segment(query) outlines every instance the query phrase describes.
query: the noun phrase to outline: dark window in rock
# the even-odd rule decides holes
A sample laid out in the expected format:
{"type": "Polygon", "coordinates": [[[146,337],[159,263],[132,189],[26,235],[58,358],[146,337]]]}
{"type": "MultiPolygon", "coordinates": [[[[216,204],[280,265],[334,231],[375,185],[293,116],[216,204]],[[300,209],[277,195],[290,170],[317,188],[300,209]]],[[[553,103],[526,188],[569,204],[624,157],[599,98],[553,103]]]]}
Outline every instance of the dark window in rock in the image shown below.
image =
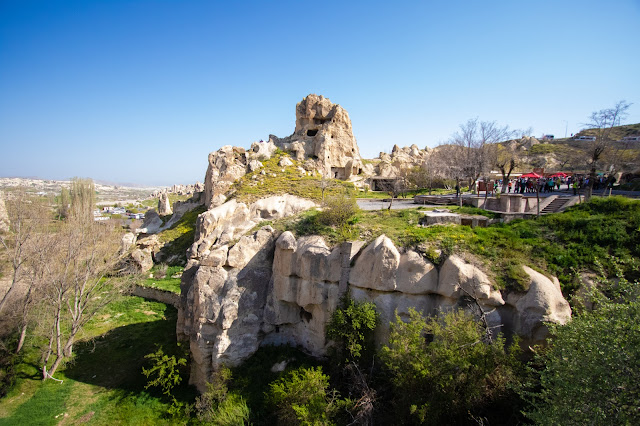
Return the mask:
{"type": "Polygon", "coordinates": [[[312,319],[312,314],[301,307],[300,310],[300,318],[308,322],[312,319]]]}
{"type": "Polygon", "coordinates": [[[307,136],[308,136],[312,137],[316,135],[318,131],[318,129],[309,129],[307,132],[307,136]]]}
{"type": "Polygon", "coordinates": [[[278,333],[280,332],[280,330],[279,326],[276,325],[275,328],[275,332],[278,333]]]}

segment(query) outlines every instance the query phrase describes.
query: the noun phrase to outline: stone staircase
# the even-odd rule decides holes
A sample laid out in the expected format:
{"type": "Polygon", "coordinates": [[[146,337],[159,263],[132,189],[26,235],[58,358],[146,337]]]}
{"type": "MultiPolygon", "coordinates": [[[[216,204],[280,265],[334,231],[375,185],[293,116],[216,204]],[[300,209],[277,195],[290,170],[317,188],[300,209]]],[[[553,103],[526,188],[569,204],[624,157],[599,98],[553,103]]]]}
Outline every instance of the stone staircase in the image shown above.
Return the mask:
{"type": "Polygon", "coordinates": [[[571,200],[571,196],[558,196],[540,210],[540,214],[546,214],[558,212],[562,207],[564,207],[567,202],[571,200]]]}

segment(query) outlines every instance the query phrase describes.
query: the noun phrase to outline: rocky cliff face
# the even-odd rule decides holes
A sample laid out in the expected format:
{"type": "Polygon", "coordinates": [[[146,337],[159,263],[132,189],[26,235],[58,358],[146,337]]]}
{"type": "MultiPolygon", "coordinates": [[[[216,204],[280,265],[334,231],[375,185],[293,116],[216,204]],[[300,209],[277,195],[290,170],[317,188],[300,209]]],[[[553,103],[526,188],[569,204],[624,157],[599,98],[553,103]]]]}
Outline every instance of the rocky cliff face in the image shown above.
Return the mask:
{"type": "Polygon", "coordinates": [[[291,152],[298,161],[307,161],[307,169],[312,170],[318,170],[328,177],[342,179],[347,179],[352,175],[360,173],[363,167],[357,143],[353,135],[351,122],[347,111],[339,105],[331,103],[329,99],[311,93],[296,106],[296,126],[293,134],[285,138],[279,138],[270,134],[270,141],[285,152],[291,152]]]}
{"type": "Polygon", "coordinates": [[[240,236],[248,230],[247,220],[255,224],[251,218],[284,215],[297,209],[297,204],[270,200],[249,207],[231,202],[202,214],[198,220],[198,234],[182,279],[182,293],[177,330],[180,337],[189,341],[193,359],[191,381],[203,390],[212,371],[221,365],[237,365],[253,354],[262,343],[298,345],[317,357],[326,353],[325,327],[342,294],[348,292],[354,299],[375,302],[381,320],[375,336],[379,345],[385,341],[396,312],[405,319],[411,306],[427,315],[434,315],[441,310],[460,308],[473,310],[482,309],[494,330],[522,336],[524,344],[540,343],[547,337],[546,322],[565,323],[571,316],[570,306],[563,298],[557,281],[525,267],[531,282],[526,293],[503,293],[497,290],[485,272],[458,256],[451,256],[438,268],[415,251],[399,249],[384,234],[366,246],[363,242],[346,243],[330,249],[319,235],[296,238],[289,231],[278,235],[269,225],[249,235],[240,236]]]}

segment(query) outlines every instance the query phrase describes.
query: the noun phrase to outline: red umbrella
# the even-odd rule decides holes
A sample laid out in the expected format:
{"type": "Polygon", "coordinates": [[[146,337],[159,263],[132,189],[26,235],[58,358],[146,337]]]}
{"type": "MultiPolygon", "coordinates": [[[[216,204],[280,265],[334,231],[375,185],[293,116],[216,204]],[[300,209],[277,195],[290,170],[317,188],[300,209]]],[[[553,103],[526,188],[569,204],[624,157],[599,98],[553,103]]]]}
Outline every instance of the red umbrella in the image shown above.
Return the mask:
{"type": "Polygon", "coordinates": [[[526,178],[541,178],[542,176],[536,173],[532,172],[530,173],[528,173],[521,175],[521,177],[526,178]]]}
{"type": "Polygon", "coordinates": [[[563,178],[568,176],[569,175],[563,172],[559,172],[554,174],[553,174],[549,177],[563,177],[563,178]]]}

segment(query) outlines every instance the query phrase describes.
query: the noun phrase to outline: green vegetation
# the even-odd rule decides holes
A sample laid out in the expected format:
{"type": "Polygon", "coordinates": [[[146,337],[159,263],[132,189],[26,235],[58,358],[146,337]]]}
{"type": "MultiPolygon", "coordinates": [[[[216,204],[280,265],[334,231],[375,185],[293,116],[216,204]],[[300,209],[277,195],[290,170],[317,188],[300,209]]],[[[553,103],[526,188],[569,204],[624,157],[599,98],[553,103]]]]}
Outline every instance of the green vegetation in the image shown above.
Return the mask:
{"type": "Polygon", "coordinates": [[[340,403],[336,400],[335,393],[331,395],[329,389],[329,376],[323,374],[321,367],[311,368],[301,368],[291,371],[286,375],[270,384],[267,399],[268,403],[277,416],[278,424],[287,425],[324,425],[331,424],[330,419],[336,415],[340,403]]]}
{"type": "Polygon", "coordinates": [[[179,221],[169,228],[157,234],[158,238],[161,243],[169,243],[162,249],[169,255],[175,255],[186,256],[187,249],[192,245],[194,241],[196,221],[198,215],[206,211],[206,207],[202,206],[185,213],[179,221]]]}
{"type": "MultiPolygon", "coordinates": [[[[321,176],[308,176],[297,169],[299,163],[293,159],[294,166],[282,167],[277,164],[285,154],[278,150],[271,159],[263,161],[263,167],[253,173],[249,173],[234,183],[231,189],[231,196],[242,202],[249,204],[261,198],[276,195],[281,195],[286,193],[318,201],[322,200],[321,176]]],[[[338,180],[328,179],[324,196],[351,194],[356,192],[355,187],[350,183],[338,180]]]]}
{"type": "Polygon", "coordinates": [[[176,266],[166,267],[168,266],[163,264],[154,266],[150,272],[153,278],[146,278],[139,283],[144,286],[168,291],[179,294],[180,290],[181,275],[184,268],[180,266],[176,266]]]}
{"type": "MultiPolygon", "coordinates": [[[[144,355],[154,350],[157,345],[166,348],[176,347],[175,332],[176,310],[163,304],[131,296],[121,296],[108,305],[83,328],[83,335],[74,349],[73,361],[61,367],[56,375],[63,383],[51,381],[42,382],[38,364],[40,342],[33,335],[27,342],[23,355],[16,362],[16,381],[12,389],[0,402],[0,425],[35,424],[83,423],[89,421],[97,425],[120,424],[176,424],[182,421],[166,417],[170,404],[164,400],[160,392],[144,390],[145,380],[141,369],[147,364],[144,355]]],[[[176,393],[179,401],[193,400],[194,391],[184,384],[176,393]]]]}
{"type": "Polygon", "coordinates": [[[369,302],[360,303],[355,301],[349,297],[345,297],[341,302],[341,306],[334,311],[327,326],[327,338],[334,340],[334,357],[338,365],[344,365],[351,362],[359,363],[362,358],[366,360],[372,359],[374,351],[374,339],[373,332],[379,319],[373,303],[369,302]]]}
{"type": "Polygon", "coordinates": [[[529,150],[529,154],[540,155],[544,155],[553,153],[558,152],[563,150],[563,146],[555,144],[547,144],[549,143],[544,144],[540,143],[542,144],[537,144],[532,146],[529,150]]]}
{"type": "Polygon", "coordinates": [[[462,424],[476,418],[496,416],[488,423],[492,424],[498,419],[504,420],[505,414],[511,410],[511,415],[517,415],[518,398],[514,391],[515,387],[521,380],[522,368],[518,358],[519,348],[517,341],[507,348],[502,337],[490,337],[490,330],[485,330],[472,315],[461,310],[448,312],[440,317],[425,318],[419,313],[410,308],[410,319],[405,323],[398,315],[392,324],[388,345],[382,348],[381,357],[394,390],[393,398],[396,408],[396,423],[443,424],[462,424]]]}
{"type": "MultiPolygon", "coordinates": [[[[640,410],[640,326],[638,322],[640,315],[640,283],[626,280],[618,267],[616,279],[605,279],[603,273],[597,283],[587,294],[590,302],[596,302],[594,311],[580,309],[575,317],[566,326],[551,326],[553,336],[550,347],[539,352],[535,361],[535,374],[530,384],[530,391],[523,394],[532,402],[526,416],[539,425],[636,424],[640,410]]],[[[619,260],[612,259],[613,265],[621,266],[619,260]]]]}

